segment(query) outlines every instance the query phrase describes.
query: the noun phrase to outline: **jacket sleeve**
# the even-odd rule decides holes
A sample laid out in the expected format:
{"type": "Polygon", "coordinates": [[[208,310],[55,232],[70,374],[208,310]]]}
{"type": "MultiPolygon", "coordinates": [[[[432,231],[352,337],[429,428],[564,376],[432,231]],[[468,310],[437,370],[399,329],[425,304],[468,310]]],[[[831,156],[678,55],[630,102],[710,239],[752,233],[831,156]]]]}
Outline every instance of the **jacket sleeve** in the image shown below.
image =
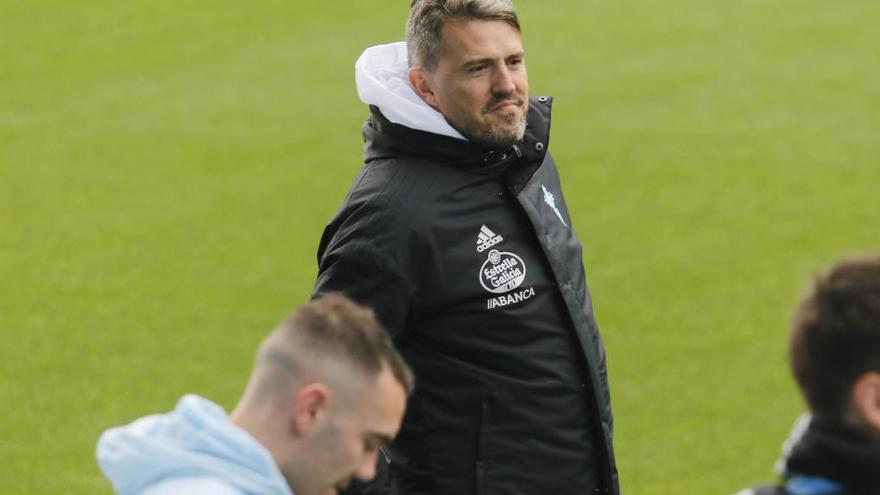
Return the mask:
{"type": "Polygon", "coordinates": [[[318,251],[318,276],[313,292],[313,297],[322,293],[339,292],[373,309],[380,321],[395,340],[403,335],[412,319],[416,281],[411,267],[414,256],[407,222],[396,212],[372,203],[368,204],[347,203],[325,230],[318,251]]]}

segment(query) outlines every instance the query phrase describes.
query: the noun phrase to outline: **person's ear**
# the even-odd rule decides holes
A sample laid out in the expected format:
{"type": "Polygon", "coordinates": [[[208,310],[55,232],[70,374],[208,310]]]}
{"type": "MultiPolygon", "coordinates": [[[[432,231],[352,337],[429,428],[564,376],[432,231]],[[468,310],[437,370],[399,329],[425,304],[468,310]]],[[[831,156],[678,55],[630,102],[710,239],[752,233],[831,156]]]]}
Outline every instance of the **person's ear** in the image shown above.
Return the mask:
{"type": "Polygon", "coordinates": [[[325,385],[321,383],[311,383],[301,388],[297,393],[293,404],[292,417],[292,427],[295,433],[302,435],[307,435],[315,430],[328,419],[333,398],[331,390],[325,385]]]}
{"type": "Polygon", "coordinates": [[[437,98],[433,87],[431,74],[422,67],[411,67],[408,72],[408,77],[411,84],[417,94],[431,107],[439,111],[437,98]]]}
{"type": "Polygon", "coordinates": [[[854,405],[861,419],[877,433],[880,434],[880,373],[876,372],[867,372],[858,378],[853,388],[853,393],[854,405]]]}

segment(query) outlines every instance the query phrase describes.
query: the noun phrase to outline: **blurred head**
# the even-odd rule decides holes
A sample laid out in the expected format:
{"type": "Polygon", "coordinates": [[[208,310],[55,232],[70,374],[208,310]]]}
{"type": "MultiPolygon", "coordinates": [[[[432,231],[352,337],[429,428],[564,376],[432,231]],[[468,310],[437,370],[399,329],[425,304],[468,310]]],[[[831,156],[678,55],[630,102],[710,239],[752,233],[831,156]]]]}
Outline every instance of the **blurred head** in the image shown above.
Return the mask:
{"type": "Polygon", "coordinates": [[[251,434],[270,451],[291,488],[298,495],[322,495],[335,493],[353,478],[368,480],[373,478],[380,445],[397,435],[407,399],[413,388],[413,375],[371,312],[338,294],[318,298],[303,306],[270,334],[260,347],[252,375],[244,396],[232,416],[233,421],[251,434]]]}
{"type": "Polygon", "coordinates": [[[795,313],[790,338],[790,359],[793,372],[810,408],[815,415],[855,424],[880,433],[880,255],[871,255],[841,261],[817,278],[812,288],[795,313]]]}
{"type": "Polygon", "coordinates": [[[450,125],[471,141],[487,148],[507,147],[521,140],[524,134],[528,107],[528,82],[519,23],[512,3],[508,0],[414,0],[407,25],[407,46],[409,57],[409,80],[416,92],[430,106],[442,114],[450,125]]]}

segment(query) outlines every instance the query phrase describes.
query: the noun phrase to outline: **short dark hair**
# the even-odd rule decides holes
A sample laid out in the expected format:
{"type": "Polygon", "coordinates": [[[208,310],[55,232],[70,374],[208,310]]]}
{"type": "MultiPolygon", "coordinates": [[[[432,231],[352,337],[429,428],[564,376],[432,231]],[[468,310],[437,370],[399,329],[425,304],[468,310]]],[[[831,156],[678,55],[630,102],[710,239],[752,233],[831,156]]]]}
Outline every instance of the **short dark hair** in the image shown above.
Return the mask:
{"type": "Polygon", "coordinates": [[[341,367],[347,367],[366,377],[376,377],[386,365],[409,396],[414,389],[414,377],[411,370],[397,350],[371,309],[356,303],[341,294],[330,293],[321,295],[302,306],[279,325],[264,342],[257,356],[257,368],[266,367],[275,369],[265,381],[269,391],[282,381],[286,375],[292,377],[308,373],[308,363],[322,362],[341,367]]]}
{"type": "Polygon", "coordinates": [[[445,22],[450,21],[485,20],[497,20],[506,22],[520,32],[518,17],[511,0],[413,0],[406,28],[406,40],[410,67],[420,66],[430,71],[434,69],[439,61],[443,48],[442,29],[445,22]]]}
{"type": "Polygon", "coordinates": [[[870,371],[880,372],[880,254],[871,254],[839,261],[825,273],[817,277],[811,290],[794,314],[790,335],[789,356],[793,373],[805,397],[806,402],[815,415],[840,419],[850,406],[852,387],[859,376],[870,371]]]}

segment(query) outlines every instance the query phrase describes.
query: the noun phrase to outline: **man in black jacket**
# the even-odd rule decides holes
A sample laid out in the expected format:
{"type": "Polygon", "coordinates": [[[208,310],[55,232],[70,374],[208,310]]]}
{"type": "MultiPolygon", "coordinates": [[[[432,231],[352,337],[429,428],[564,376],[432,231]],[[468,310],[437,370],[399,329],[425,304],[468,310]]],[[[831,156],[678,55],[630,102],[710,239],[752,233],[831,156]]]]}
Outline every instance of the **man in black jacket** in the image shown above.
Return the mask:
{"type": "Polygon", "coordinates": [[[579,495],[620,493],[612,445],[612,419],[604,350],[593,314],[582,262],[582,249],[574,234],[553,159],[548,152],[551,98],[530,98],[518,17],[509,0],[415,0],[407,26],[407,42],[372,47],[356,62],[357,91],[372,113],[364,128],[365,162],[340,211],[325,230],[319,248],[319,274],[314,292],[341,291],[374,308],[416,373],[418,384],[399,435],[387,449],[391,481],[387,487],[361,487],[353,493],[393,493],[409,495],[579,495]]]}
{"type": "Polygon", "coordinates": [[[873,495],[880,493],[880,256],[874,255],[839,262],[826,274],[820,277],[795,314],[790,341],[790,359],[793,372],[811,412],[799,421],[785,447],[785,457],[779,465],[783,483],[777,486],[765,486],[743,491],[740,495],[873,495]]]}

